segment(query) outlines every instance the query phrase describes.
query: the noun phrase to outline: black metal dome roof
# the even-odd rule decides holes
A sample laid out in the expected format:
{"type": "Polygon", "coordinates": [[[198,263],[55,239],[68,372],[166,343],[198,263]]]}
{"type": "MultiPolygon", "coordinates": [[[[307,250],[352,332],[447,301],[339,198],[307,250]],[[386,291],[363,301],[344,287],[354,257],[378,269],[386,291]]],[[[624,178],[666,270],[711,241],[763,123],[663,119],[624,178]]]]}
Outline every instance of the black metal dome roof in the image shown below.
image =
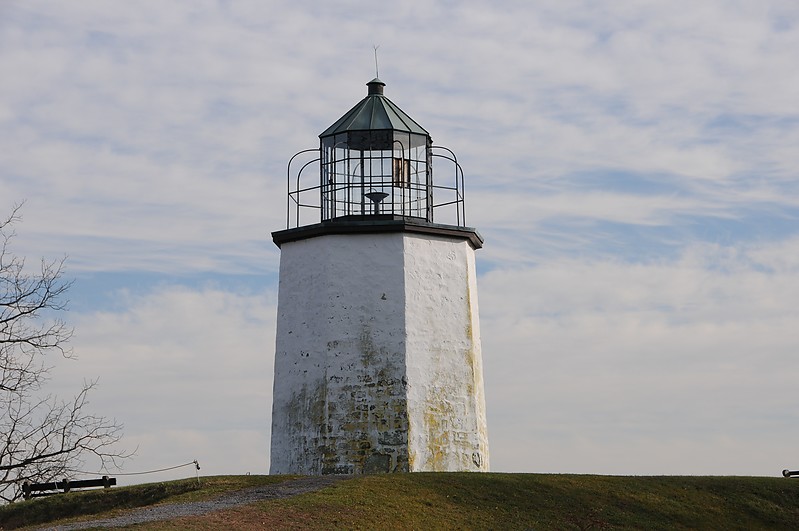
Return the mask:
{"type": "Polygon", "coordinates": [[[382,130],[389,130],[405,132],[429,136],[428,132],[384,95],[383,90],[385,83],[376,78],[368,83],[368,95],[332,125],[319,135],[322,138],[351,131],[382,130]]]}

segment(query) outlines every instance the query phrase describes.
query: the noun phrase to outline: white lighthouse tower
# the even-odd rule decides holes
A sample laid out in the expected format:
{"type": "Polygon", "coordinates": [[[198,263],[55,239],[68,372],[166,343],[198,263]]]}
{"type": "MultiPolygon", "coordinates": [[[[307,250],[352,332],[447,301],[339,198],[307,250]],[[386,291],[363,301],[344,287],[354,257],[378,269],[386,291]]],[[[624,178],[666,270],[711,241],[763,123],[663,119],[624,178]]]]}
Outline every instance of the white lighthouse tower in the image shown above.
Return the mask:
{"type": "Polygon", "coordinates": [[[478,232],[464,223],[463,174],[452,151],[433,145],[430,134],[384,95],[384,83],[377,78],[368,83],[368,95],[320,135],[320,147],[295,154],[287,166],[289,183],[287,228],[271,234],[281,250],[273,406],[270,473],[307,475],[429,471],[488,471],[489,463],[474,252],[484,243],[478,232]]]}

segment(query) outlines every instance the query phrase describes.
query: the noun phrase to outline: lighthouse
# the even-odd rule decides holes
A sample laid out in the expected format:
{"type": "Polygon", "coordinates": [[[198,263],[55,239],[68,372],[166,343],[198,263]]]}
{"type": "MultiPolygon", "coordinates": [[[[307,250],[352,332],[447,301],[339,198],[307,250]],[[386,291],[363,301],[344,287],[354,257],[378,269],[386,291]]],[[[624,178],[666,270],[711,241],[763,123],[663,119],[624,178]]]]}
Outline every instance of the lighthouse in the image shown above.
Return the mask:
{"type": "Polygon", "coordinates": [[[489,461],[474,251],[482,247],[483,239],[476,229],[466,226],[463,172],[453,151],[433,144],[430,134],[384,94],[385,84],[377,78],[367,83],[367,96],[319,135],[319,147],[302,151],[289,160],[286,228],[272,233],[274,243],[280,248],[280,264],[271,441],[271,474],[358,474],[428,471],[489,471],[489,461]]]}

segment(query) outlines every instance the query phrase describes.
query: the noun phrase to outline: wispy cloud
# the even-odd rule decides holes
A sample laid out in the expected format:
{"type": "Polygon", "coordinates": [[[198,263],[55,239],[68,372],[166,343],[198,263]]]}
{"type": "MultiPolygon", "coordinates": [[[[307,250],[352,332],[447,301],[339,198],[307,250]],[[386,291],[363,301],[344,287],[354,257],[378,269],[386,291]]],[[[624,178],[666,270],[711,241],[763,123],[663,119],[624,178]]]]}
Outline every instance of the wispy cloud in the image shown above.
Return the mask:
{"type": "Polygon", "coordinates": [[[237,293],[209,287],[196,290],[165,284],[147,293],[118,292],[117,311],[91,311],[71,316],[77,332],[73,342],[79,359],[58,361],[54,388],[66,395],[84,378],[99,378],[99,387],[92,397],[92,409],[125,423],[125,444],[131,448],[138,447],[137,459],[127,465],[127,471],[149,470],[198,459],[205,465],[204,474],[223,474],[232,471],[265,473],[268,469],[268,447],[271,409],[271,389],[274,346],[275,292],[237,293]]]}
{"type": "MultiPolygon", "coordinates": [[[[703,245],[688,249],[678,260],[646,264],[591,259],[551,261],[533,268],[514,271],[492,271],[482,277],[481,294],[487,386],[497,402],[489,402],[489,414],[527,420],[518,446],[547,447],[547,453],[533,451],[525,460],[529,469],[621,473],[725,473],[725,468],[735,463],[734,473],[767,474],[780,458],[789,459],[791,439],[797,434],[795,404],[790,391],[792,375],[799,369],[795,356],[797,311],[793,302],[799,291],[795,253],[786,261],[796,242],[750,249],[703,245]],[[729,441],[732,449],[762,444],[761,453],[735,461],[728,452],[716,452],[710,442],[729,441]],[[629,449],[629,463],[587,448],[585,454],[575,452],[580,445],[629,449]],[[645,458],[645,467],[637,467],[645,446],[657,438],[658,453],[645,458]],[[695,445],[709,444],[698,454],[681,454],[683,445],[695,445]],[[569,440],[559,451],[551,440],[569,440]]],[[[494,425],[494,436],[509,440],[518,428],[509,421],[494,425]]],[[[507,471],[519,465],[518,453],[498,457],[493,465],[507,471]]]]}
{"type": "MultiPolygon", "coordinates": [[[[214,430],[223,425],[243,456],[268,435],[245,393],[259,404],[270,396],[273,299],[262,286],[275,280],[278,255],[268,232],[285,227],[285,161],[298,150],[317,146],[317,135],[366,94],[363,84],[374,75],[372,44],[379,44],[380,77],[388,83],[385,94],[428,129],[436,142],[454,149],[466,173],[468,221],[487,237],[478,255],[494,466],[509,470],[726,473],[734,455],[790,455],[784,442],[796,436],[788,392],[795,319],[799,149],[799,79],[794,51],[799,48],[799,6],[788,0],[747,3],[544,1],[405,2],[389,8],[373,3],[158,1],[56,3],[12,0],[0,3],[0,70],[7,73],[0,87],[0,207],[26,199],[16,248],[28,257],[69,255],[70,273],[78,276],[75,322],[80,362],[63,369],[113,382],[99,403],[115,411],[146,454],[155,440],[187,441],[210,450],[224,448],[214,430]],[[136,394],[138,382],[146,382],[153,394],[136,394]],[[227,423],[236,407],[245,415],[237,422],[227,423]],[[175,425],[169,410],[190,421],[175,425]]],[[[764,474],[785,466],[752,456],[737,472],[764,474]]]]}

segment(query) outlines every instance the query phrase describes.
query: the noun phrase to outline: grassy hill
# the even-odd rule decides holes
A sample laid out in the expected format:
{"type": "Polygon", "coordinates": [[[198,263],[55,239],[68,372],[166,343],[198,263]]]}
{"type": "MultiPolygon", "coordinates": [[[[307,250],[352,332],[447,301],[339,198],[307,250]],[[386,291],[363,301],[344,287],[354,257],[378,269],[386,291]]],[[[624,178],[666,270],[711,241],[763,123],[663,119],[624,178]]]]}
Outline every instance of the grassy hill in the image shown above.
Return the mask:
{"type": "MultiPolygon", "coordinates": [[[[799,529],[799,481],[781,478],[721,477],[641,477],[531,474],[423,473],[360,477],[343,481],[319,491],[277,500],[267,500],[206,515],[138,525],[129,529],[431,529],[791,529],[799,529]]],[[[64,517],[117,515],[136,506],[207,499],[236,489],[287,480],[279,476],[228,476],[203,478],[199,488],[196,479],[63,495],[0,507],[0,529],[12,529],[24,525],[64,523],[64,517]]]]}

